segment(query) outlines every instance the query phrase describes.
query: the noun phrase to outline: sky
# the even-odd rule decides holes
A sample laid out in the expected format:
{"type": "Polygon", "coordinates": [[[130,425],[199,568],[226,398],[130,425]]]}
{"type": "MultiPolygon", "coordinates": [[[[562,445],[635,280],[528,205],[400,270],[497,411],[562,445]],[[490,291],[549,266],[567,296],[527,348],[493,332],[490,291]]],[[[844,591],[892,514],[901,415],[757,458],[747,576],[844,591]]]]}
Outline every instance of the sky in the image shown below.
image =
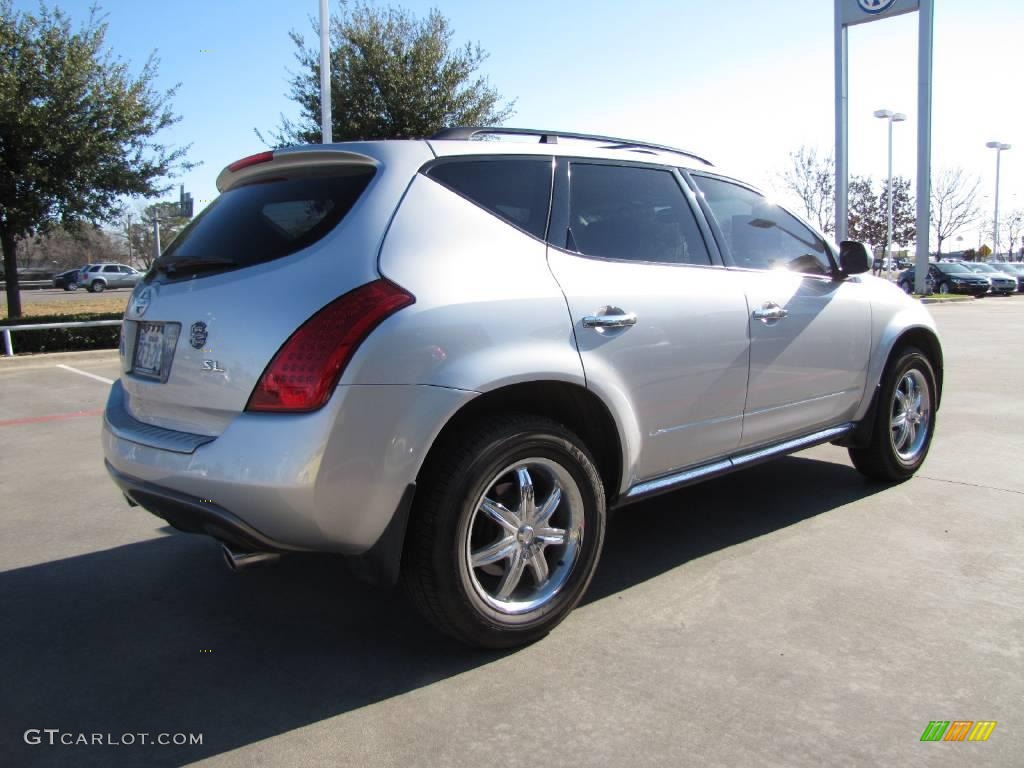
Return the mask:
{"type": "MultiPolygon", "coordinates": [[[[490,55],[481,71],[504,97],[515,100],[515,114],[506,125],[618,135],[688,148],[758,185],[782,191],[777,178],[791,152],[805,144],[830,152],[834,142],[833,0],[660,0],[482,3],[477,0],[406,1],[397,3],[421,16],[435,6],[450,20],[457,44],[479,42],[490,55]]],[[[195,196],[197,211],[216,195],[215,176],[229,162],[264,149],[253,129],[267,133],[279,125],[281,115],[297,117],[297,106],[286,97],[288,72],[296,67],[290,29],[315,42],[311,20],[318,12],[318,0],[178,0],[156,3],[133,0],[104,0],[109,48],[138,72],[153,50],[160,59],[158,86],[165,89],[180,84],[172,106],[182,120],[160,138],[174,145],[192,144],[188,157],[203,164],[176,180],[195,196]]],[[[958,165],[981,178],[982,205],[991,221],[995,181],[995,152],[984,145],[992,139],[1015,145],[1002,156],[1000,213],[1024,206],[1024,97],[1020,48],[1024,25],[1024,4],[1018,0],[936,0],[932,172],[958,165]]],[[[887,164],[886,123],[871,114],[881,107],[908,114],[908,121],[894,126],[894,174],[916,176],[917,88],[917,13],[850,28],[850,172],[884,178],[887,164]]],[[[78,21],[87,18],[90,0],[59,0],[56,4],[78,21]]],[[[959,247],[977,247],[983,236],[977,231],[964,231],[959,247]]],[[[35,10],[37,0],[14,0],[16,10],[35,10]]]]}

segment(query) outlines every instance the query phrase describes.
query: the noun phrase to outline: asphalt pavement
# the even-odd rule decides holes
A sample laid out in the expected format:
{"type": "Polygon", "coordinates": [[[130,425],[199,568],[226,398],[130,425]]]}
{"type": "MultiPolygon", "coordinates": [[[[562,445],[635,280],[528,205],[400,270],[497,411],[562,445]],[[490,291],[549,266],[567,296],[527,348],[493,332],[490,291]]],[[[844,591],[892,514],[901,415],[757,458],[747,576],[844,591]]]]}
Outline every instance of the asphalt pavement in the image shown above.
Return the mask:
{"type": "Polygon", "coordinates": [[[330,558],[294,558],[243,573],[227,572],[212,541],[175,532],[141,509],[129,508],[104,472],[99,446],[100,412],[118,364],[110,352],[57,355],[0,362],[0,766],[54,765],[369,766],[885,766],[1024,766],[1024,409],[1022,405],[1024,296],[930,308],[940,325],[946,350],[946,386],[931,454],[918,476],[896,487],[867,482],[853,470],[843,449],[824,446],[623,510],[611,523],[602,562],[585,602],[546,639],[513,653],[480,653],[433,634],[401,595],[363,586],[330,558]],[[921,735],[932,720],[997,721],[988,742],[921,742],[921,735]],[[139,734],[201,735],[202,744],[141,745],[139,734]],[[95,735],[114,743],[61,745],[60,738],[95,735]]]}

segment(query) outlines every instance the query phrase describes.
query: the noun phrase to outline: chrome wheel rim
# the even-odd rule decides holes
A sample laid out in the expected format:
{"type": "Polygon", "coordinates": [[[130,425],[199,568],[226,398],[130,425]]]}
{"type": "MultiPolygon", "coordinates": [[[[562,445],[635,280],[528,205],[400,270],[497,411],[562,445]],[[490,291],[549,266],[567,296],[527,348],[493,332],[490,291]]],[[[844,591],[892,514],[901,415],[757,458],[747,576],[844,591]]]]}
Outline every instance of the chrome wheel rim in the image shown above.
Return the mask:
{"type": "Polygon", "coordinates": [[[567,469],[552,460],[537,457],[521,460],[502,469],[475,502],[463,539],[463,562],[472,587],[472,597],[486,608],[511,616],[529,613],[551,601],[565,585],[580,555],[584,529],[584,507],[579,487],[567,469]]]}
{"type": "Polygon", "coordinates": [[[911,369],[902,376],[894,392],[890,416],[890,424],[891,444],[896,454],[903,462],[910,463],[917,459],[923,449],[928,433],[930,421],[930,397],[927,382],[922,372],[916,369],[911,369]]]}

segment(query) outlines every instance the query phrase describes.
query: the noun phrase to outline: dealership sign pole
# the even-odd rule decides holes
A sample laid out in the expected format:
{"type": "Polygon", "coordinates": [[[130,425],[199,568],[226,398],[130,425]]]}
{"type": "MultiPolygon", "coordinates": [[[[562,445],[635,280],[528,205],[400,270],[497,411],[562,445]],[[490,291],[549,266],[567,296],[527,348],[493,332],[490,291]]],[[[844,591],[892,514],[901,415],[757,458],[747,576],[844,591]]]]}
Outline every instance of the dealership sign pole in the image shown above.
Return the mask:
{"type": "Polygon", "coordinates": [[[840,242],[848,237],[848,27],[917,11],[919,15],[918,109],[918,139],[916,201],[917,205],[916,228],[915,291],[921,294],[925,292],[929,258],[930,211],[931,103],[933,44],[934,0],[835,0],[835,88],[836,238],[840,242]]]}

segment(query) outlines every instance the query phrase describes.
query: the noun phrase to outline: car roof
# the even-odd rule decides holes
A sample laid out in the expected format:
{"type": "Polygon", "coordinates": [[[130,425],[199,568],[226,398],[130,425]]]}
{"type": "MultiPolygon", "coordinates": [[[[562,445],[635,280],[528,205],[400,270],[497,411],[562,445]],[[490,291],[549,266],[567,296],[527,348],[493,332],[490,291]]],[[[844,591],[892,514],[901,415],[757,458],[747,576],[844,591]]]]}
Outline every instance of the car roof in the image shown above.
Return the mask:
{"type": "Polygon", "coordinates": [[[697,153],[645,141],[571,132],[497,127],[448,128],[429,138],[343,142],[326,145],[295,145],[253,155],[226,166],[217,177],[217,189],[222,192],[250,179],[282,168],[319,165],[325,162],[344,162],[377,166],[404,154],[412,158],[423,154],[425,148],[431,157],[486,155],[524,155],[580,157],[616,161],[644,162],[713,173],[742,180],[743,175],[728,173],[697,153]]]}

